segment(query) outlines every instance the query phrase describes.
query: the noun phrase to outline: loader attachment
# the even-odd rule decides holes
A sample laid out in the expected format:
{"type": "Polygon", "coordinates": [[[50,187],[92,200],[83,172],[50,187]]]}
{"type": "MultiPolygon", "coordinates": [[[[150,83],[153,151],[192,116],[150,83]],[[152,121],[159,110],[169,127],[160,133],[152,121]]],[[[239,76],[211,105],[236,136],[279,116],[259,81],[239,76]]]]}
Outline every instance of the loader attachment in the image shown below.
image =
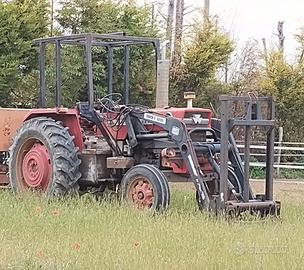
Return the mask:
{"type": "Polygon", "coordinates": [[[220,176],[219,199],[216,204],[217,211],[226,211],[238,214],[244,211],[248,211],[252,213],[258,213],[262,216],[269,215],[280,215],[280,202],[273,200],[273,176],[274,154],[275,105],[272,97],[256,97],[255,95],[249,94],[248,96],[240,97],[224,95],[220,97],[221,105],[221,122],[213,120],[213,125],[219,134],[221,139],[220,160],[220,176]],[[265,194],[254,195],[250,187],[249,179],[250,153],[251,137],[255,127],[259,127],[258,131],[266,133],[266,169],[265,190],[265,194]],[[229,164],[233,167],[242,188],[241,197],[236,200],[230,200],[227,196],[227,184],[229,164]],[[243,163],[232,133],[233,129],[237,127],[243,127],[244,133],[244,160],[243,163]],[[237,110],[241,117],[234,117],[237,110]]]}
{"type": "MultiPolygon", "coordinates": [[[[228,213],[231,214],[239,214],[246,211],[263,216],[280,214],[280,202],[273,200],[274,126],[275,128],[274,111],[275,110],[273,98],[265,97],[258,98],[254,96],[243,97],[221,96],[222,110],[221,120],[212,120],[212,128],[204,127],[205,128],[188,129],[185,123],[173,117],[150,111],[133,110],[129,115],[128,133],[135,146],[138,146],[139,142],[146,139],[150,142],[153,139],[164,144],[164,137],[175,144],[175,151],[178,151],[189,176],[194,184],[197,191],[197,200],[200,208],[210,210],[218,214],[228,213]],[[267,168],[265,181],[266,185],[265,194],[261,194],[255,195],[251,189],[249,182],[250,140],[253,127],[261,127],[260,132],[264,131],[266,134],[267,146],[266,169],[267,168]],[[232,133],[234,127],[241,126],[245,127],[245,139],[244,162],[242,160],[232,133]],[[135,123],[139,126],[142,120],[162,128],[167,133],[139,134],[141,129],[137,129],[135,123]],[[190,136],[195,130],[211,134],[212,141],[193,141],[190,136]],[[213,171],[214,178],[213,183],[207,176],[207,171],[201,165],[199,160],[202,156],[206,157],[213,171]],[[234,117],[231,109],[232,103],[239,102],[239,110],[244,110],[241,118],[234,117]]],[[[165,148],[165,152],[173,147],[169,148],[165,148]]],[[[143,126],[141,130],[145,130],[143,126]]]]}

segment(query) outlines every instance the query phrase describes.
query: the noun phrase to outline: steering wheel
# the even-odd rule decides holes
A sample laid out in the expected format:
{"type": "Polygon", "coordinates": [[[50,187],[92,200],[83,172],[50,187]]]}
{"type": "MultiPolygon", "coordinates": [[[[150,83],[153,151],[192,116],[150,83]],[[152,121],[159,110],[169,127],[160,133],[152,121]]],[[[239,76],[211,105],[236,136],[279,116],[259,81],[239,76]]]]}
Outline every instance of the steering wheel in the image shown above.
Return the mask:
{"type": "Polygon", "coordinates": [[[119,93],[113,93],[111,94],[105,95],[104,97],[98,100],[98,102],[103,111],[108,112],[119,112],[120,108],[119,107],[119,103],[120,103],[122,99],[122,95],[119,93]]]}

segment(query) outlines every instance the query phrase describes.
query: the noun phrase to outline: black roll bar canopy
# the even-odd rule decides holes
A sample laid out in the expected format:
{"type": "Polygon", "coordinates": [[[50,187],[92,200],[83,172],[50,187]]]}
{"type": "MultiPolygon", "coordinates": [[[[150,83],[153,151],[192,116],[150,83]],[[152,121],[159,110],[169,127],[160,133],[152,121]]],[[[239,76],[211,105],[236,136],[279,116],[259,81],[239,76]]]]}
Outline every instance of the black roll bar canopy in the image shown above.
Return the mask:
{"type": "Polygon", "coordinates": [[[123,48],[124,77],[123,82],[124,88],[123,93],[124,99],[124,103],[128,105],[129,99],[129,72],[130,58],[129,47],[133,45],[143,45],[150,44],[154,46],[155,54],[156,68],[157,70],[157,61],[160,60],[160,43],[159,39],[153,38],[130,36],[126,36],[124,33],[99,34],[93,33],[76,34],[65,36],[52,37],[42,38],[34,40],[34,43],[39,46],[39,62],[40,82],[39,105],[40,109],[46,107],[46,80],[45,67],[46,63],[45,58],[47,44],[55,44],[55,63],[56,97],[56,107],[60,107],[62,104],[62,95],[61,86],[62,82],[61,73],[61,45],[66,45],[64,44],[83,46],[85,49],[85,57],[88,92],[88,100],[90,108],[93,109],[94,103],[93,77],[92,54],[92,46],[101,46],[107,48],[107,89],[109,94],[112,94],[113,90],[113,49],[118,47],[123,48]]]}

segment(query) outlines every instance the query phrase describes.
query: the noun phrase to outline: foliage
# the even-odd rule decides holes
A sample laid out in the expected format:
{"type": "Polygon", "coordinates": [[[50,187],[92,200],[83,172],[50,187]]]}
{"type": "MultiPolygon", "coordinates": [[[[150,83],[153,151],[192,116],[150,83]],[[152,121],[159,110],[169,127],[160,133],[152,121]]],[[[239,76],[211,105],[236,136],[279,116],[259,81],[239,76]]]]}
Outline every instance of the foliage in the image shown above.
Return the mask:
{"type": "Polygon", "coordinates": [[[223,33],[219,27],[216,21],[210,21],[205,23],[203,29],[200,23],[196,23],[193,30],[195,34],[194,38],[190,45],[187,48],[185,54],[185,64],[189,78],[190,87],[196,88],[197,87],[203,87],[205,83],[211,80],[216,78],[216,73],[218,69],[222,66],[227,63],[231,52],[233,51],[233,47],[232,42],[226,33],[223,33]]]}
{"type": "Polygon", "coordinates": [[[304,134],[304,130],[300,128],[303,124],[304,118],[303,103],[304,105],[304,70],[302,64],[294,63],[288,63],[284,58],[280,51],[271,51],[267,57],[267,63],[261,71],[261,94],[273,95],[276,99],[277,107],[277,116],[279,123],[279,125],[284,127],[285,140],[294,141],[302,140],[304,134]]]}
{"type": "MultiPolygon", "coordinates": [[[[157,36],[158,31],[156,27],[150,20],[151,17],[147,8],[140,8],[130,1],[127,5],[119,1],[109,1],[91,0],[89,1],[77,0],[71,1],[62,1],[62,7],[57,18],[62,30],[74,33],[94,32],[99,33],[123,32],[129,35],[155,37],[157,36]]],[[[155,63],[153,60],[153,47],[149,46],[134,46],[130,48],[130,78],[131,102],[137,102],[146,104],[151,106],[155,90],[155,63]]],[[[107,56],[105,48],[94,48],[93,55],[93,71],[95,91],[100,96],[104,95],[107,91],[107,56]]],[[[123,92],[123,49],[121,48],[114,49],[113,74],[113,88],[115,92],[123,92]]],[[[75,71],[79,76],[68,77],[75,74],[71,74],[70,69],[75,67],[73,63],[65,69],[68,73],[63,75],[68,83],[66,87],[74,90],[72,97],[78,97],[83,96],[84,88],[84,78],[80,75],[79,69],[75,71]],[[70,85],[71,81],[74,85],[73,89],[70,85]]],[[[84,53],[76,53],[72,52],[68,55],[74,55],[74,58],[82,59],[84,53]]],[[[68,103],[73,104],[72,99],[68,103]]]]}
{"type": "Polygon", "coordinates": [[[265,48],[262,53],[256,41],[251,41],[247,43],[241,52],[240,56],[236,57],[236,62],[232,71],[230,85],[236,94],[243,94],[249,92],[254,92],[260,95],[271,95],[275,97],[276,101],[276,117],[278,121],[277,125],[284,127],[284,141],[302,141],[304,134],[303,124],[304,120],[304,113],[303,109],[304,99],[304,67],[303,63],[304,47],[304,33],[302,32],[296,36],[299,45],[298,52],[298,58],[294,61],[288,61],[281,50],[275,49],[265,52],[265,48]]]}
{"type": "Polygon", "coordinates": [[[37,52],[32,43],[33,39],[46,35],[48,22],[48,0],[38,0],[28,1],[14,0],[12,1],[0,1],[0,106],[8,106],[12,104],[26,106],[33,100],[33,90],[37,91],[36,86],[37,86],[35,78],[37,78],[36,74],[34,70],[37,66],[37,52]]]}
{"type": "Polygon", "coordinates": [[[233,91],[236,95],[240,95],[245,94],[249,92],[253,92],[257,93],[260,89],[260,64],[264,59],[264,55],[261,53],[258,42],[255,40],[248,40],[245,44],[243,48],[241,48],[237,54],[236,52],[229,66],[229,74],[228,78],[230,86],[233,91]]]}
{"type": "Polygon", "coordinates": [[[250,179],[265,179],[266,175],[265,168],[261,167],[253,166],[255,167],[250,167],[250,179]]]}
{"type": "Polygon", "coordinates": [[[182,67],[177,70],[173,70],[171,81],[171,95],[174,96],[176,95],[180,98],[176,99],[180,101],[184,91],[195,91],[197,96],[195,102],[197,106],[209,106],[210,102],[215,103],[219,94],[229,91],[229,87],[218,80],[217,73],[220,68],[227,63],[230,55],[233,50],[233,44],[228,36],[218,25],[217,21],[211,18],[210,21],[205,21],[202,28],[202,25],[201,21],[196,23],[193,28],[193,33],[194,37],[186,47],[184,55],[184,62],[182,67]]]}
{"type": "MultiPolygon", "coordinates": [[[[0,105],[1,106],[16,106],[29,107],[37,105],[39,76],[37,69],[38,65],[38,58],[37,51],[32,44],[33,39],[48,35],[48,25],[50,14],[47,0],[21,1],[0,1],[0,105]]],[[[59,28],[57,34],[70,32],[74,33],[93,32],[103,33],[116,32],[125,32],[130,35],[155,37],[158,33],[157,26],[151,22],[150,11],[146,8],[139,8],[131,1],[124,3],[120,1],[92,0],[88,1],[78,0],[63,1],[57,17],[59,28]]],[[[153,61],[152,46],[139,46],[130,48],[130,67],[130,77],[131,101],[144,103],[148,105],[152,105],[155,89],[155,62],[153,61]]],[[[83,49],[63,45],[62,54],[62,79],[63,105],[72,106],[78,101],[86,98],[86,74],[83,49]]],[[[95,90],[99,96],[106,93],[107,83],[107,72],[106,68],[107,58],[105,49],[94,48],[93,53],[94,67],[93,65],[95,90]]],[[[55,90],[54,47],[50,45],[47,49],[46,59],[47,65],[47,106],[54,106],[55,90]]],[[[122,49],[114,49],[114,74],[113,79],[114,91],[121,92],[123,87],[122,49]]]]}
{"type": "MultiPolygon", "coordinates": [[[[299,169],[289,169],[281,168],[280,171],[280,175],[275,175],[275,178],[284,179],[299,180],[303,180],[304,176],[304,174],[303,170],[299,169]]],[[[265,179],[266,175],[266,173],[265,168],[259,167],[251,167],[250,170],[250,179],[265,179]]]]}
{"type": "Polygon", "coordinates": [[[62,8],[59,12],[57,19],[63,29],[72,33],[94,32],[99,33],[121,32],[125,32],[130,35],[154,36],[156,33],[156,29],[151,25],[149,10],[145,8],[140,8],[136,6],[134,2],[124,3],[122,1],[94,0],[65,0],[61,2],[62,8]]]}
{"type": "MultiPolygon", "coordinates": [[[[84,53],[84,49],[80,47],[74,46],[63,45],[61,48],[61,71],[62,81],[61,85],[62,91],[62,103],[64,106],[73,107],[77,101],[85,99],[84,92],[86,89],[86,73],[84,53]]],[[[55,74],[55,45],[48,45],[46,48],[46,103],[48,107],[54,107],[56,103],[55,102],[56,85],[55,74]]]]}

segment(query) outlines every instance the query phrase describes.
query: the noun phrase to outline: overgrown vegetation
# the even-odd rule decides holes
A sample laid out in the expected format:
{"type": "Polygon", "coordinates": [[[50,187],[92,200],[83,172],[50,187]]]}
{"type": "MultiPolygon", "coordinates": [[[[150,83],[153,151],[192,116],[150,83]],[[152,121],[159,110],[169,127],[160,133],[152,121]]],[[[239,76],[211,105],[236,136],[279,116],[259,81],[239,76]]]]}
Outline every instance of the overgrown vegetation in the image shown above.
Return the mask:
{"type": "MultiPolygon", "coordinates": [[[[58,13],[57,19],[60,26],[61,31],[75,34],[92,32],[95,33],[112,33],[123,32],[128,35],[154,37],[159,36],[159,30],[152,20],[149,9],[137,7],[132,1],[128,3],[121,1],[109,1],[91,0],[87,1],[79,0],[74,0],[70,1],[62,1],[62,8],[58,13]]],[[[154,49],[150,46],[135,46],[130,48],[130,75],[131,103],[139,103],[152,106],[155,95],[155,82],[156,80],[154,54],[150,54],[154,49]]],[[[93,55],[94,86],[96,92],[99,96],[103,96],[106,92],[107,80],[106,68],[107,62],[106,48],[94,48],[93,55]]],[[[123,85],[123,48],[115,49],[114,47],[113,82],[115,91],[122,93],[123,85]]],[[[80,98],[80,94],[85,92],[84,77],[84,72],[78,69],[77,74],[67,74],[66,79],[66,92],[72,89],[76,90],[76,97],[80,98]],[[69,75],[77,75],[73,77],[69,75]],[[73,87],[70,86],[73,82],[73,87]]],[[[83,63],[83,51],[75,57],[78,61],[83,63]]],[[[73,62],[67,69],[67,73],[73,69],[74,65],[73,62]]],[[[74,104],[75,100],[71,99],[68,103],[70,106],[74,104]]],[[[75,55],[74,51],[70,51],[69,56],[75,55]]]]}
{"type": "Polygon", "coordinates": [[[48,1],[44,0],[24,1],[15,0],[11,1],[0,1],[0,106],[7,106],[22,105],[24,106],[33,101],[33,90],[37,90],[37,75],[36,68],[38,64],[38,55],[32,43],[33,39],[47,35],[48,31],[48,1]]]}
{"type": "MultiPolygon", "coordinates": [[[[148,8],[139,8],[133,3],[126,3],[119,1],[109,1],[91,0],[87,1],[77,0],[61,2],[61,7],[56,18],[56,29],[50,28],[51,12],[48,0],[22,1],[15,0],[11,1],[0,1],[0,106],[9,107],[9,106],[30,107],[37,105],[38,89],[38,57],[37,50],[33,43],[33,39],[53,34],[95,32],[100,33],[123,32],[129,35],[155,37],[159,35],[159,30],[151,19],[148,8]]],[[[155,62],[152,54],[153,48],[144,46],[130,48],[131,66],[130,76],[131,102],[152,105],[155,94],[155,62]]],[[[65,106],[74,106],[77,101],[85,98],[86,84],[84,62],[84,50],[80,48],[72,48],[68,46],[63,46],[62,52],[62,76],[63,102],[65,106]]],[[[105,95],[107,86],[106,75],[106,49],[94,48],[93,55],[94,85],[96,93],[100,95],[105,95]]],[[[51,45],[47,50],[47,102],[49,106],[54,106],[55,79],[54,60],[54,49],[51,45]]],[[[122,49],[114,49],[114,88],[116,92],[121,92],[123,86],[122,49]]]]}
{"type": "Polygon", "coordinates": [[[215,19],[211,18],[203,24],[201,21],[197,21],[192,29],[193,35],[191,41],[185,48],[184,57],[184,61],[180,66],[171,66],[171,75],[170,100],[173,105],[177,105],[179,106],[183,104],[183,91],[194,91],[197,97],[194,102],[196,106],[203,107],[209,107],[211,102],[212,104],[217,105],[218,96],[229,91],[230,90],[228,85],[220,81],[217,77],[218,70],[226,64],[233,49],[233,45],[232,41],[227,34],[218,25],[218,23],[215,19]]]}
{"type": "MultiPolygon", "coordinates": [[[[287,169],[282,168],[280,169],[280,173],[281,174],[277,175],[275,170],[275,178],[280,179],[302,180],[304,179],[304,174],[303,170],[299,169],[287,169]]],[[[250,170],[250,178],[253,179],[265,179],[266,175],[266,173],[265,168],[259,167],[251,167],[250,170]]]]}
{"type": "Polygon", "coordinates": [[[281,219],[256,220],[251,218],[240,220],[228,220],[211,217],[196,210],[196,206],[194,202],[194,192],[182,191],[175,191],[173,195],[173,202],[169,211],[162,215],[153,216],[120,206],[116,203],[96,202],[87,197],[80,200],[56,201],[47,201],[43,198],[29,195],[15,196],[8,192],[0,192],[0,256],[0,269],[44,269],[58,269],[62,270],[71,269],[133,269],[137,268],[154,269],[233,269],[237,267],[243,269],[301,269],[303,260],[303,234],[304,211],[302,206],[293,201],[285,202],[281,219]]]}

